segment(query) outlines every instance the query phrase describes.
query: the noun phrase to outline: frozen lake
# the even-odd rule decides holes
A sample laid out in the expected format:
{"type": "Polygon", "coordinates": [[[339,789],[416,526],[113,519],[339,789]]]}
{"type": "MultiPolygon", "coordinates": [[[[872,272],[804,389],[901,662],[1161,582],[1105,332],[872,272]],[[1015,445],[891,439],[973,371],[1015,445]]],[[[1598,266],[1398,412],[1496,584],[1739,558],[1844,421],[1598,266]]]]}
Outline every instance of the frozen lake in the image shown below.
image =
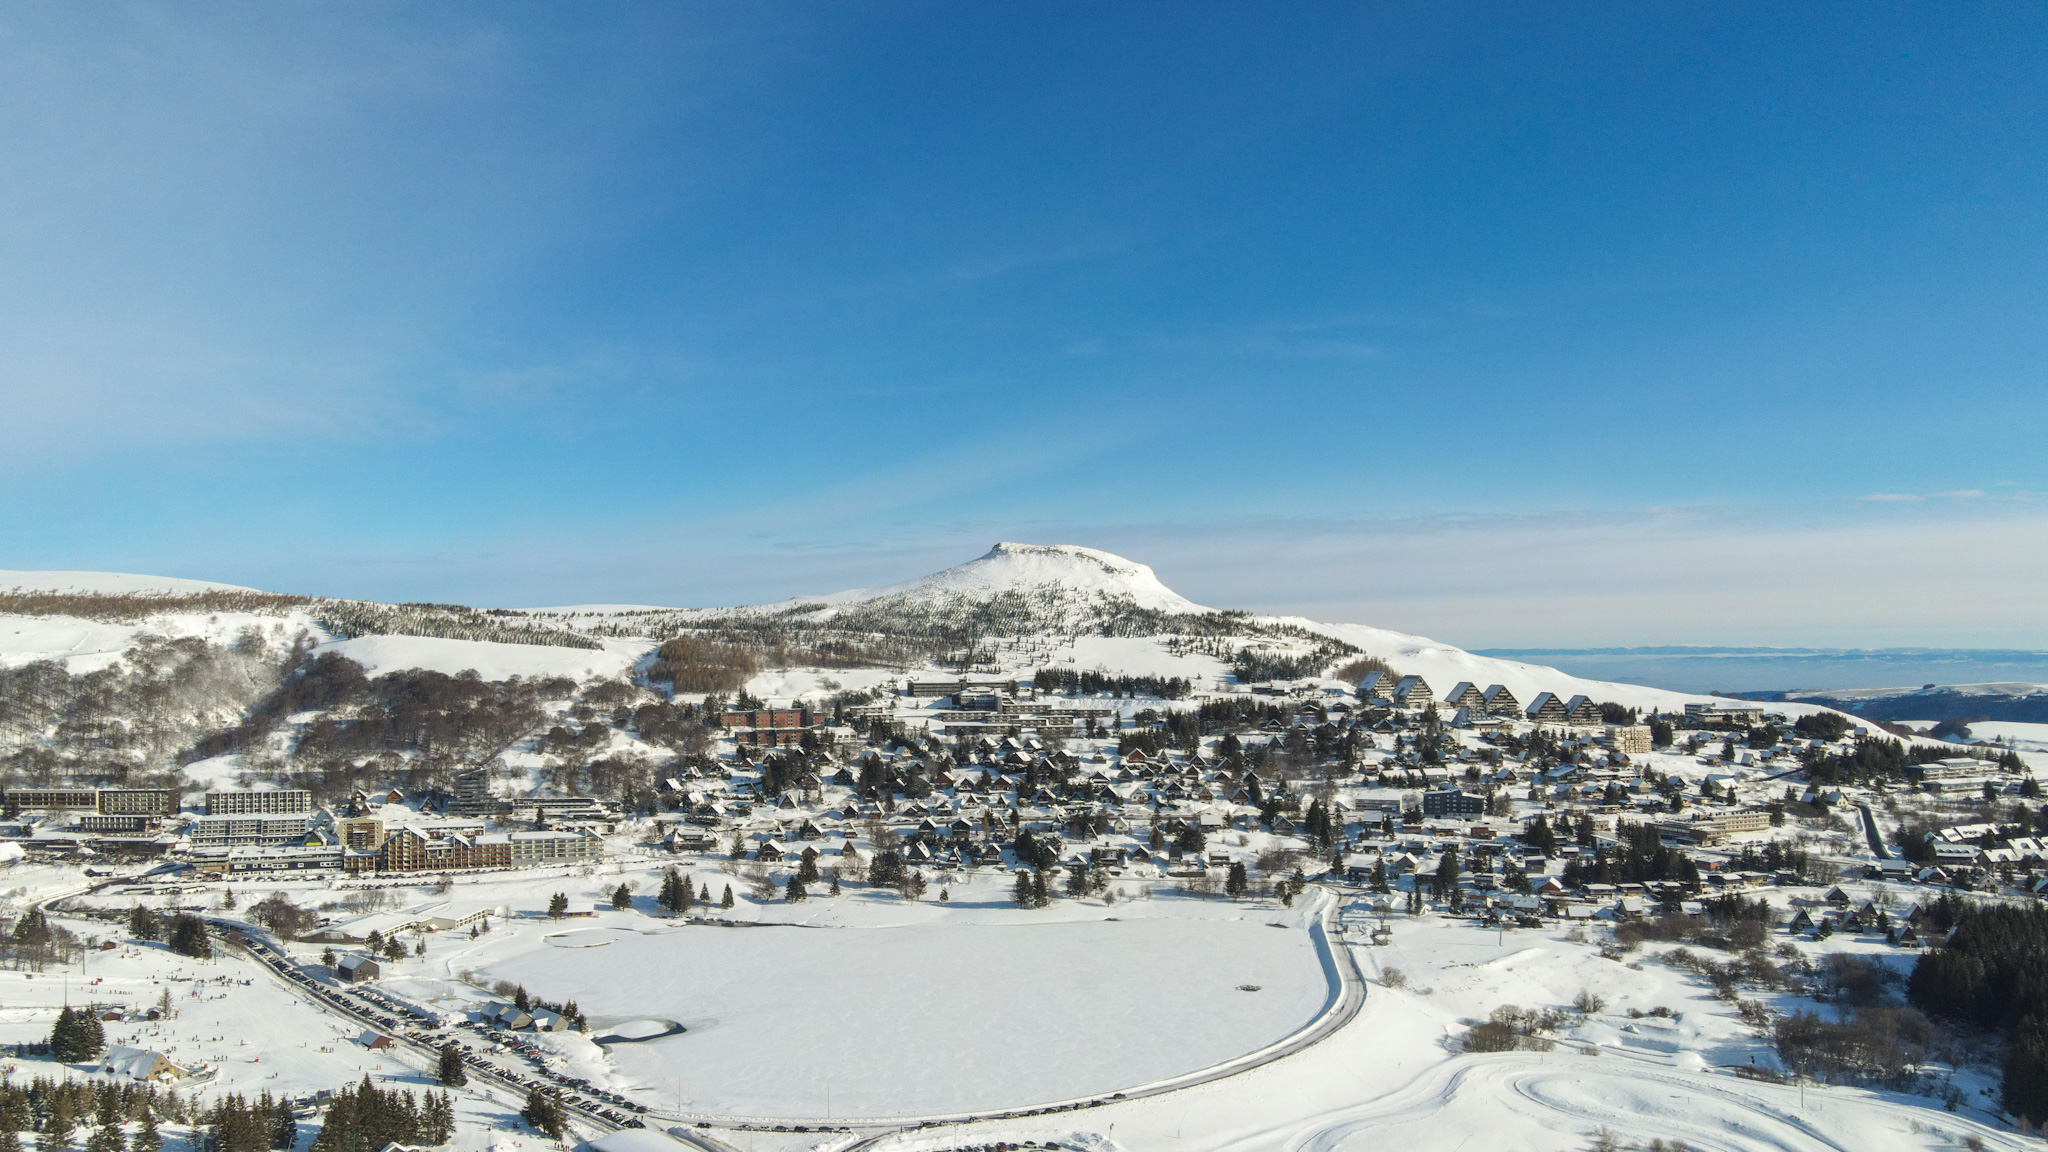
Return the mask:
{"type": "Polygon", "coordinates": [[[536,947],[489,965],[488,977],[510,979],[551,1000],[573,996],[590,1016],[674,1019],[689,1030],[676,1036],[611,1047],[615,1087],[651,1105],[674,1109],[679,1089],[689,1111],[813,1118],[835,1116],[884,1116],[1014,1107],[1124,1089],[1216,1063],[1277,1040],[1316,1016],[1329,990],[1314,946],[1293,916],[1285,929],[1261,921],[1164,916],[1114,921],[965,923],[891,927],[687,927],[645,934],[620,929],[604,947],[536,947]]]}

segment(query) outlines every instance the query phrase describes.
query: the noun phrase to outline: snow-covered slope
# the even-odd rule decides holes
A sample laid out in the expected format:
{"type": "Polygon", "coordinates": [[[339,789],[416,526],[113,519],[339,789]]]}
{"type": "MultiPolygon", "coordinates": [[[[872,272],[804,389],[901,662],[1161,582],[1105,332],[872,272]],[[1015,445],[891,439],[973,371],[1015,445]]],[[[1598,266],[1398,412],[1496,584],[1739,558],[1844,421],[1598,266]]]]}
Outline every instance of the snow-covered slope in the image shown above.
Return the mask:
{"type": "Polygon", "coordinates": [[[258,590],[224,583],[179,578],[112,572],[0,570],[0,590],[41,591],[105,595],[160,594],[185,595],[211,591],[253,592],[258,590]]]}
{"type": "Polygon", "coordinates": [[[1204,612],[1208,610],[1178,595],[1162,583],[1150,567],[1104,551],[1073,545],[1034,545],[1001,541],[978,559],[917,579],[875,589],[857,589],[819,596],[798,598],[798,602],[845,604],[896,597],[959,595],[974,598],[1009,592],[1028,592],[1055,587],[1070,593],[1127,598],[1143,608],[1172,613],[1204,612]]]}
{"type": "Polygon", "coordinates": [[[529,679],[562,676],[578,681],[621,676],[649,649],[646,642],[613,640],[601,650],[426,637],[377,635],[338,640],[321,645],[319,650],[344,656],[364,666],[370,676],[416,668],[453,675],[471,669],[487,680],[503,680],[515,675],[529,679]]]}
{"type": "MultiPolygon", "coordinates": [[[[1707,701],[1710,697],[1642,686],[1583,679],[1547,666],[1478,655],[1427,638],[1356,624],[1324,624],[1297,617],[1261,618],[1294,625],[1347,642],[1385,660],[1403,674],[1421,675],[1441,698],[1460,681],[1468,681],[1482,688],[1495,683],[1505,685],[1525,707],[1539,692],[1550,692],[1564,698],[1582,694],[1598,702],[1611,702],[1633,707],[1673,710],[1688,702],[1707,701]]],[[[1786,705],[1782,709],[1793,714],[1824,710],[1814,706],[1786,705]]]]}

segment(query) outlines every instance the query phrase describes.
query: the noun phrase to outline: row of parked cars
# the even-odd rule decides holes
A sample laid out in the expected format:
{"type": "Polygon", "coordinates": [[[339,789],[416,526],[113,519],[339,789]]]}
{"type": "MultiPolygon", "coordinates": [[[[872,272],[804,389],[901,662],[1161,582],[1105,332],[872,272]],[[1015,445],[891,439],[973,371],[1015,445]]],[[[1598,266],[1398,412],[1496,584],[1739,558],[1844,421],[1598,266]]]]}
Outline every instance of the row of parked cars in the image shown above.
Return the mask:
{"type": "MultiPolygon", "coordinates": [[[[257,939],[240,934],[240,926],[227,922],[214,922],[217,930],[238,933],[241,943],[262,962],[322,1002],[355,1017],[372,1021],[387,1031],[422,1046],[437,1050],[447,1040],[430,1032],[440,1026],[430,1016],[367,988],[332,989],[309,975],[286,955],[257,939]]],[[[593,1087],[586,1079],[569,1077],[547,1070],[541,1060],[541,1050],[530,1042],[465,1020],[464,1025],[534,1061],[538,1074],[528,1075],[493,1064],[474,1051],[464,1050],[463,1061],[479,1072],[521,1088],[538,1089],[586,1115],[620,1127],[645,1127],[644,1122],[620,1109],[644,1114],[647,1109],[607,1090],[593,1087]]]]}
{"type": "MultiPolygon", "coordinates": [[[[612,1091],[590,1084],[587,1079],[567,1076],[546,1067],[547,1052],[540,1046],[514,1033],[505,1032],[474,1021],[463,1021],[463,1026],[529,1060],[535,1068],[534,1076],[493,1068],[499,1075],[516,1079],[531,1088],[539,1079],[551,1082],[540,1086],[558,1096],[560,1088],[585,1096],[594,1097],[631,1112],[645,1114],[648,1109],[612,1091]]],[[[623,1125],[638,1126],[639,1122],[601,1105],[582,1105],[586,1110],[623,1125]]],[[[465,1059],[474,1059],[474,1053],[468,1053],[465,1059]]]]}

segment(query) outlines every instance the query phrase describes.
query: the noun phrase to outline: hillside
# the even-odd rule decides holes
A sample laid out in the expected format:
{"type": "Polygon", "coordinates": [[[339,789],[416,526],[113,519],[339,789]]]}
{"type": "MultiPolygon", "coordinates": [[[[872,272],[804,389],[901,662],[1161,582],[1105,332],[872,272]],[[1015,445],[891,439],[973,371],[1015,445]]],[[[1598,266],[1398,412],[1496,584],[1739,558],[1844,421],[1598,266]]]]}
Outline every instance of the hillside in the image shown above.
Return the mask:
{"type": "MultiPolygon", "coordinates": [[[[831,707],[885,695],[907,678],[963,674],[1030,681],[1039,670],[1127,679],[1118,696],[1166,710],[1275,688],[1344,691],[1338,672],[1370,662],[1425,679],[1440,696],[1461,682],[1505,685],[1524,706],[1541,693],[1666,712],[1706,697],[1583,678],[1383,629],[1204,607],[1172,592],[1147,566],[1090,548],[1000,543],[978,559],[916,580],[771,604],[714,609],[600,605],[523,610],[300,597],[200,582],[106,573],[9,572],[0,591],[0,751],[12,779],[188,782],[288,778],[326,790],[395,773],[412,785],[442,787],[453,770],[493,757],[520,790],[566,786],[592,765],[616,764],[630,780],[705,744],[695,708],[708,694],[831,707]]],[[[922,731],[938,718],[905,705],[897,720],[922,731]]],[[[1821,707],[1804,701],[1780,707],[1797,714],[1821,707]]]]}
{"type": "Polygon", "coordinates": [[[1889,721],[1929,721],[1982,719],[2034,723],[2048,722],[2048,684],[2002,682],[1854,690],[1821,690],[1771,694],[1772,698],[1824,706],[1874,720],[1889,721]]]}

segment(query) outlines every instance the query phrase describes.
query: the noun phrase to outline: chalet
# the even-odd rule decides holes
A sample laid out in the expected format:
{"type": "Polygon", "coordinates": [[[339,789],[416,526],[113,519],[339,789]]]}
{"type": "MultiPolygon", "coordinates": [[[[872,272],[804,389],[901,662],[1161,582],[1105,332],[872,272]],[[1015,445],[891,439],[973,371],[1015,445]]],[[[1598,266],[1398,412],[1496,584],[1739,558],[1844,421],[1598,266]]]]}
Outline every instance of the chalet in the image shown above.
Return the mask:
{"type": "Polygon", "coordinates": [[[113,1078],[145,1083],[170,1084],[189,1076],[188,1070],[172,1063],[161,1054],[144,1049],[122,1046],[110,1046],[101,1057],[99,1069],[100,1074],[113,1078]]]}
{"type": "Polygon", "coordinates": [[[1568,722],[1577,725],[1597,725],[1601,723],[1602,715],[1600,706],[1584,695],[1573,695],[1564,706],[1568,722]]]}
{"type": "Polygon", "coordinates": [[[1482,691],[1480,709],[1490,714],[1498,716],[1519,717],[1522,710],[1517,698],[1504,685],[1492,684],[1482,691]]]}
{"type": "Polygon", "coordinates": [[[1484,699],[1482,691],[1471,682],[1458,682],[1443,699],[1443,704],[1449,708],[1483,709],[1484,699]]]}
{"type": "Polygon", "coordinates": [[[1421,709],[1434,703],[1435,698],[1432,690],[1425,680],[1418,675],[1403,676],[1393,690],[1392,698],[1396,706],[1403,709],[1421,709]]]}
{"type": "Polygon", "coordinates": [[[1569,722],[1570,716],[1566,704],[1553,693],[1546,691],[1538,694],[1527,708],[1525,714],[1529,720],[1540,724],[1545,723],[1565,724],[1569,722]]]}
{"type": "Polygon", "coordinates": [[[1390,696],[1393,685],[1393,678],[1385,671],[1370,671],[1361,678],[1356,687],[1357,694],[1360,699],[1366,701],[1390,696]]]}

